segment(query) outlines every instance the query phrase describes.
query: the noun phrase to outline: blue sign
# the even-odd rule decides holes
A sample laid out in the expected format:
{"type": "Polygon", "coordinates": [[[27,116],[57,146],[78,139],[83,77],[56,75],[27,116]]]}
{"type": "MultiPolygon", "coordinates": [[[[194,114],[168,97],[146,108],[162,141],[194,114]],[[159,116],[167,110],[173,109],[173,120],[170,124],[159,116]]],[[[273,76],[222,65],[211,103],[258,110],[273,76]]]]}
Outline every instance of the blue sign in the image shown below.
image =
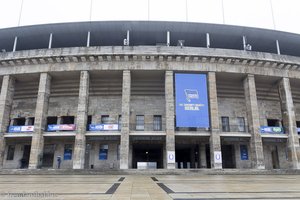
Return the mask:
{"type": "Polygon", "coordinates": [[[241,160],[248,160],[248,152],[247,145],[240,145],[240,152],[241,160]]]}
{"type": "Polygon", "coordinates": [[[260,132],[263,133],[283,134],[284,132],[283,127],[275,127],[265,126],[261,126],[260,128],[260,132]]]}
{"type": "Polygon", "coordinates": [[[107,160],[108,153],[108,149],[100,149],[99,152],[99,160],[107,160]]]}
{"type": "Polygon", "coordinates": [[[34,130],[34,126],[9,126],[8,128],[8,132],[10,133],[25,132],[33,132],[34,130]]]}
{"type": "Polygon", "coordinates": [[[119,129],[119,128],[118,124],[89,124],[89,131],[105,131],[109,130],[114,131],[119,129]]]}
{"type": "Polygon", "coordinates": [[[64,152],[64,160],[72,160],[72,149],[65,149],[64,152]]]}
{"type": "Polygon", "coordinates": [[[207,82],[207,78],[205,74],[189,74],[175,73],[175,83],[176,105],[176,127],[188,127],[209,128],[209,120],[208,101],[207,82]]]}
{"type": "Polygon", "coordinates": [[[299,135],[300,133],[300,128],[297,128],[297,131],[299,135]]]}

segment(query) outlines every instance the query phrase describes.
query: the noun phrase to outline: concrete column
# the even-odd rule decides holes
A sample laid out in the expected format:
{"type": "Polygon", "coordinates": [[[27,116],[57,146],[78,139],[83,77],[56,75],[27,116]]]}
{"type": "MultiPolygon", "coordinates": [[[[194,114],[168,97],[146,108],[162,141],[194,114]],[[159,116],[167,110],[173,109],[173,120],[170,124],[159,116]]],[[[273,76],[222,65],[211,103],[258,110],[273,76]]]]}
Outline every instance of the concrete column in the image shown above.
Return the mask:
{"type": "Polygon", "coordinates": [[[249,74],[244,80],[243,85],[244,83],[244,90],[245,100],[247,112],[247,117],[248,121],[249,131],[251,133],[250,146],[251,156],[252,160],[251,163],[253,168],[258,169],[265,169],[264,159],[263,148],[262,139],[259,131],[260,129],[259,115],[257,99],[255,81],[254,75],[249,74]]]}
{"type": "MultiPolygon", "coordinates": [[[[174,90],[173,92],[174,84],[173,71],[166,71],[165,76],[165,88],[166,116],[166,153],[164,156],[167,158],[167,152],[170,151],[174,151],[175,153],[175,125],[174,118],[175,114],[174,107],[174,90]]],[[[166,163],[167,169],[175,169],[175,164],[166,163]]],[[[166,160],[167,163],[167,159],[166,160]]]]}
{"type": "Polygon", "coordinates": [[[3,166],[3,164],[5,149],[6,145],[5,142],[4,133],[7,132],[7,127],[9,124],[9,118],[11,110],[13,99],[15,86],[15,82],[14,78],[9,75],[5,75],[3,78],[1,90],[0,99],[0,168],[4,167],[3,166]]]}
{"type": "Polygon", "coordinates": [[[283,119],[283,123],[285,131],[288,135],[288,139],[287,143],[288,147],[288,159],[291,163],[291,168],[296,169],[300,169],[300,152],[299,141],[295,116],[295,111],[293,102],[291,89],[290,84],[290,82],[288,78],[284,78],[280,81],[279,86],[279,91],[281,102],[282,115],[283,119]]]}
{"type": "Polygon", "coordinates": [[[216,73],[214,72],[209,72],[208,75],[208,83],[210,110],[210,116],[211,132],[210,143],[211,163],[211,168],[214,169],[222,169],[222,163],[216,163],[214,162],[215,152],[221,152],[221,147],[220,134],[219,125],[218,104],[217,96],[216,81],[216,73]]]}
{"type": "Polygon", "coordinates": [[[49,97],[50,93],[51,77],[46,73],[41,73],[40,76],[38,94],[35,113],[35,117],[34,132],[32,138],[30,157],[29,164],[29,168],[31,169],[35,169],[40,167],[42,163],[43,151],[44,145],[44,141],[43,134],[46,123],[46,119],[48,110],[49,97]]]}
{"type": "Polygon", "coordinates": [[[86,132],[86,126],[88,114],[88,110],[89,88],[89,82],[90,84],[89,76],[89,72],[87,71],[81,71],[80,78],[80,83],[79,94],[78,105],[76,123],[76,132],[75,143],[74,152],[73,165],[73,169],[84,169],[85,156],[86,140],[85,134],[86,132]]]}
{"type": "Polygon", "coordinates": [[[200,168],[207,168],[206,152],[206,148],[205,144],[200,144],[199,147],[200,151],[199,149],[200,153],[199,151],[200,159],[199,157],[200,168]]]}
{"type": "Polygon", "coordinates": [[[122,117],[121,136],[120,157],[120,169],[128,169],[129,167],[129,133],[130,105],[131,84],[131,76],[130,71],[126,70],[124,72],[123,70],[123,75],[122,96],[122,117]]]}

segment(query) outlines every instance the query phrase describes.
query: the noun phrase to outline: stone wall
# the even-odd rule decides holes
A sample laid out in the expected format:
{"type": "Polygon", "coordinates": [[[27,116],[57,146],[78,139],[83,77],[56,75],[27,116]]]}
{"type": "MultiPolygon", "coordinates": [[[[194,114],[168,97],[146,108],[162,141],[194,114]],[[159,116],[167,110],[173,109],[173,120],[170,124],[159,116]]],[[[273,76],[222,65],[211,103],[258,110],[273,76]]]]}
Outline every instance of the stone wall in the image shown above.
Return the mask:
{"type": "Polygon", "coordinates": [[[121,96],[92,96],[90,97],[89,98],[89,104],[88,115],[92,115],[92,123],[94,124],[101,123],[101,115],[108,115],[112,119],[111,123],[118,123],[118,118],[122,111],[121,109],[122,105],[122,100],[121,96]]]}
{"type": "Polygon", "coordinates": [[[90,143],[91,145],[90,158],[89,162],[89,166],[93,165],[95,169],[119,169],[119,156],[118,158],[119,144],[121,144],[117,141],[97,141],[99,142],[94,142],[90,143]],[[99,157],[99,153],[101,145],[108,145],[108,155],[107,160],[100,160],[99,157]]]}
{"type": "Polygon", "coordinates": [[[266,127],[267,123],[267,119],[277,119],[281,121],[282,119],[282,115],[280,102],[276,101],[270,101],[262,100],[258,100],[258,107],[260,119],[260,124],[261,126],[265,125],[266,127]]]}

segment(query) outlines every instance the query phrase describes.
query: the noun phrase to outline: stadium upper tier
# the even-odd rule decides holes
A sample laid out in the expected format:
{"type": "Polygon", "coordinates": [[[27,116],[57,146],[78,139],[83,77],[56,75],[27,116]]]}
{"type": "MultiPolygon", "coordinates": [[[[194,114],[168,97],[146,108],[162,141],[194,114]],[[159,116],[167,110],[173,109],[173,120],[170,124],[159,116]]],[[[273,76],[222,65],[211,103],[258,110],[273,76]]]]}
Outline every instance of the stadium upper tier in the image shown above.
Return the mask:
{"type": "Polygon", "coordinates": [[[248,43],[251,47],[251,51],[273,53],[300,57],[300,35],[292,33],[255,28],[236,26],[199,23],[175,22],[137,21],[102,21],[100,22],[87,22],[65,23],[28,26],[0,29],[0,51],[6,52],[49,48],[50,43],[51,48],[80,47],[93,46],[124,46],[124,39],[129,39],[129,46],[177,46],[181,44],[186,47],[206,47],[224,49],[244,50],[248,43]]]}

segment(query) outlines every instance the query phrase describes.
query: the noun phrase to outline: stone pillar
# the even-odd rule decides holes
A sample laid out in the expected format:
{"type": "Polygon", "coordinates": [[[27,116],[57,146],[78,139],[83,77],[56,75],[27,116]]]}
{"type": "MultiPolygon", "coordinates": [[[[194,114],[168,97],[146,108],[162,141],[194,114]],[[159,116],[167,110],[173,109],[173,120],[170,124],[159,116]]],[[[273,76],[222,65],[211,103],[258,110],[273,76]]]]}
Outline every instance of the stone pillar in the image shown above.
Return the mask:
{"type": "Polygon", "coordinates": [[[129,125],[130,117],[130,104],[131,84],[131,75],[129,70],[125,70],[124,72],[123,70],[123,75],[122,96],[122,117],[121,136],[120,157],[120,169],[128,169],[129,167],[129,132],[130,132],[129,128],[130,124],[129,125]]]}
{"type": "Polygon", "coordinates": [[[200,153],[199,151],[200,159],[199,157],[200,168],[207,168],[206,152],[206,148],[205,144],[200,144],[199,147],[200,151],[199,149],[200,153]]]}
{"type": "Polygon", "coordinates": [[[9,124],[9,118],[13,101],[14,91],[15,82],[14,78],[9,75],[5,75],[3,78],[1,90],[0,99],[0,168],[2,168],[3,164],[5,149],[6,144],[5,143],[4,133],[7,132],[7,127],[9,124]]]}
{"type": "Polygon", "coordinates": [[[291,89],[290,84],[290,82],[288,78],[284,78],[280,81],[279,86],[279,92],[281,101],[281,105],[284,129],[285,129],[285,133],[288,134],[288,139],[287,143],[288,147],[288,159],[291,163],[291,168],[296,169],[300,169],[300,152],[299,141],[296,122],[295,115],[295,111],[293,102],[291,89]]]}
{"type": "Polygon", "coordinates": [[[29,164],[29,168],[31,169],[35,169],[41,167],[43,154],[44,142],[43,134],[46,123],[46,119],[48,110],[49,97],[50,93],[51,77],[46,73],[41,73],[40,76],[39,86],[37,100],[35,114],[34,132],[32,138],[30,157],[29,164]]]}
{"type": "MultiPolygon", "coordinates": [[[[165,88],[166,116],[166,153],[164,156],[167,158],[167,151],[171,151],[175,152],[175,129],[174,118],[175,114],[174,107],[174,92],[173,90],[174,86],[173,71],[166,71],[165,74],[165,88]]],[[[169,169],[175,169],[175,164],[166,163],[166,165],[168,170],[169,169]]],[[[167,162],[168,158],[166,161],[167,162]]]]}
{"type": "Polygon", "coordinates": [[[74,152],[73,165],[73,169],[84,169],[85,156],[86,140],[85,134],[86,132],[86,126],[88,114],[88,110],[89,88],[89,72],[87,71],[81,71],[80,78],[80,83],[79,94],[78,105],[76,123],[76,130],[75,143],[74,152]]]}
{"type": "Polygon", "coordinates": [[[218,103],[217,97],[216,80],[216,73],[214,72],[209,72],[208,75],[208,88],[210,108],[210,115],[211,135],[210,140],[211,168],[214,169],[222,169],[222,158],[220,158],[220,163],[215,163],[215,153],[220,152],[221,152],[221,148],[220,133],[219,124],[218,103]]]}
{"type": "Polygon", "coordinates": [[[265,169],[264,159],[263,148],[262,139],[260,133],[260,128],[259,115],[257,99],[255,81],[254,75],[248,74],[243,83],[244,87],[244,91],[246,107],[247,111],[247,117],[249,129],[251,136],[250,142],[251,160],[252,167],[256,169],[265,169]]]}

